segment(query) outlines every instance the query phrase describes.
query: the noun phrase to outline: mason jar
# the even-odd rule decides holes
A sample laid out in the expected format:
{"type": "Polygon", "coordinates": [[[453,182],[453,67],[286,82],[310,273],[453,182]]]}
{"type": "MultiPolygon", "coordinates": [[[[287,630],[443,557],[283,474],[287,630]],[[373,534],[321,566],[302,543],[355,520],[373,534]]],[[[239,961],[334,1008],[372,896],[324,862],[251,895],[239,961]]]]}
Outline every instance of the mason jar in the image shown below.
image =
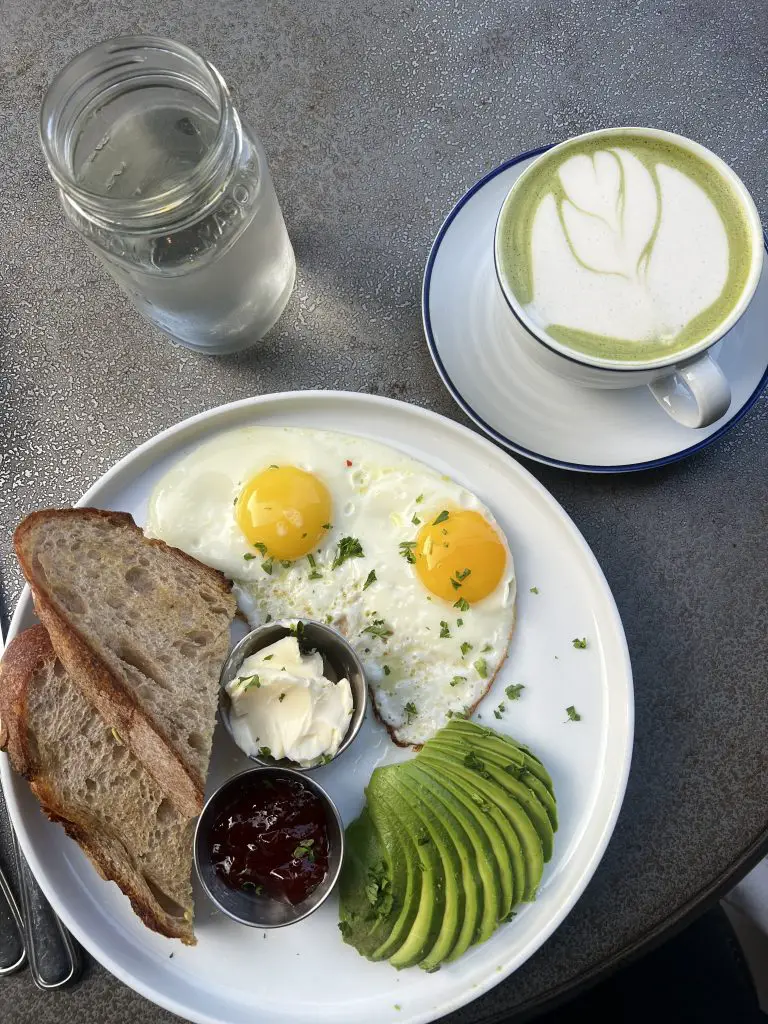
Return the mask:
{"type": "Polygon", "coordinates": [[[241,122],[223,78],[212,65],[182,44],[161,38],[136,36],[105,41],[78,56],[52,81],[41,110],[41,145],[50,170],[58,186],[64,214],[133,303],[153,322],[183,345],[212,355],[242,350],[262,336],[281,316],[295,281],[295,259],[260,141],[241,122]]]}

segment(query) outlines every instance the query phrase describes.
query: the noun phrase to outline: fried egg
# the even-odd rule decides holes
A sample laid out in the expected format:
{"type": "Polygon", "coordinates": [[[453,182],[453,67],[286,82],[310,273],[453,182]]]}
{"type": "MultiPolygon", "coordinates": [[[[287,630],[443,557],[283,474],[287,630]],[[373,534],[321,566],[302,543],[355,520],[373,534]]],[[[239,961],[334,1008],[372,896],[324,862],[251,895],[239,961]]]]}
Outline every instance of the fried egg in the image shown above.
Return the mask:
{"type": "Polygon", "coordinates": [[[151,496],[146,533],[183,550],[232,578],[240,606],[253,627],[271,619],[305,617],[334,625],[351,641],[364,665],[378,716],[399,745],[417,745],[427,741],[451,716],[468,714],[484,696],[505,657],[514,625],[516,588],[513,561],[506,539],[490,511],[470,491],[412,458],[375,441],[320,430],[254,426],[221,433],[185,456],[160,480],[151,496]]]}

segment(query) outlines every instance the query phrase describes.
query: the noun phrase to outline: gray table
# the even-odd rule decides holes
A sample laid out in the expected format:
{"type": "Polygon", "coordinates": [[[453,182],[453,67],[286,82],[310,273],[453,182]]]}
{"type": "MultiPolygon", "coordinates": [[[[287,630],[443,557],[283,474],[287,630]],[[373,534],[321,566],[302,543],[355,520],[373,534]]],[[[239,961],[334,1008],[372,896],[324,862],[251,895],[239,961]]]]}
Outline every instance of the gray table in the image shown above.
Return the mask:
{"type": "MultiPolygon", "coordinates": [[[[395,396],[462,420],[429,360],[420,325],[419,292],[426,251],[445,213],[472,181],[513,153],[609,124],[648,124],[682,131],[716,150],[740,172],[764,214],[767,206],[768,28],[764,0],[547,0],[388,2],[282,0],[216,4],[208,0],[132,0],[129,16],[99,0],[1,0],[0,152],[2,164],[0,256],[0,548],[4,613],[12,609],[21,585],[10,552],[10,533],[19,516],[39,506],[71,503],[114,461],[169,424],[219,403],[264,392],[315,387],[344,388],[395,396]],[[173,346],[133,312],[76,238],[66,232],[36,141],[36,112],[51,71],[92,42],[128,29],[166,34],[186,41],[218,65],[265,144],[300,265],[297,289],[279,325],[258,349],[212,362],[173,346]]],[[[768,404],[764,399],[724,440],[685,463],[632,477],[586,477],[530,466],[579,524],[606,572],[624,618],[636,677],[637,733],[630,787],[614,837],[591,886],[556,935],[513,978],[451,1018],[463,1024],[485,1023],[566,992],[655,939],[736,880],[768,844],[768,714],[765,700],[768,404]]],[[[24,973],[0,984],[3,1024],[167,1022],[170,1018],[93,965],[77,990],[41,996],[24,973]]]]}

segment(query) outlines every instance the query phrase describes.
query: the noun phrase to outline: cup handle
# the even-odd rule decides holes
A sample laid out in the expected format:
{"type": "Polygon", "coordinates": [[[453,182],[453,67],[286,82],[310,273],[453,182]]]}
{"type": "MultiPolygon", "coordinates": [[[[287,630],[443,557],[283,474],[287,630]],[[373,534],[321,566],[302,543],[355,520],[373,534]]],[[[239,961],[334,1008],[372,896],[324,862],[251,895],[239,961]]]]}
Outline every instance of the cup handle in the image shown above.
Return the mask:
{"type": "Polygon", "coordinates": [[[676,367],[668,374],[652,382],[648,386],[655,399],[669,416],[686,427],[699,428],[708,426],[724,415],[730,406],[731,394],[729,382],[721,369],[707,353],[684,365],[676,367]]]}

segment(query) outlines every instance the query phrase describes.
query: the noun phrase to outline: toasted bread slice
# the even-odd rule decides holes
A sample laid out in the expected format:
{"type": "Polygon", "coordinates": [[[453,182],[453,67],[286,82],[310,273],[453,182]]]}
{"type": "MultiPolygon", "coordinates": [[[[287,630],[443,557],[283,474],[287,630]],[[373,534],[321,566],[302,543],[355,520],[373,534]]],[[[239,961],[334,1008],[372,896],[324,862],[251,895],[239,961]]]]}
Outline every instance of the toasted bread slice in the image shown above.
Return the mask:
{"type": "Polygon", "coordinates": [[[36,609],[63,666],[99,714],[129,747],[183,814],[196,814],[201,809],[216,714],[219,673],[229,648],[229,628],[237,607],[225,576],[161,541],[146,539],[129,514],[85,508],[36,512],[24,519],[14,534],[14,546],[24,574],[31,587],[36,609]]]}
{"type": "Polygon", "coordinates": [[[161,934],[194,945],[191,880],[193,819],[180,814],[145,769],[94,710],[57,659],[44,626],[35,626],[12,640],[0,665],[0,719],[12,767],[28,779],[48,818],[62,824],[68,835],[78,842],[104,879],[116,882],[146,926],[161,934]]]}

